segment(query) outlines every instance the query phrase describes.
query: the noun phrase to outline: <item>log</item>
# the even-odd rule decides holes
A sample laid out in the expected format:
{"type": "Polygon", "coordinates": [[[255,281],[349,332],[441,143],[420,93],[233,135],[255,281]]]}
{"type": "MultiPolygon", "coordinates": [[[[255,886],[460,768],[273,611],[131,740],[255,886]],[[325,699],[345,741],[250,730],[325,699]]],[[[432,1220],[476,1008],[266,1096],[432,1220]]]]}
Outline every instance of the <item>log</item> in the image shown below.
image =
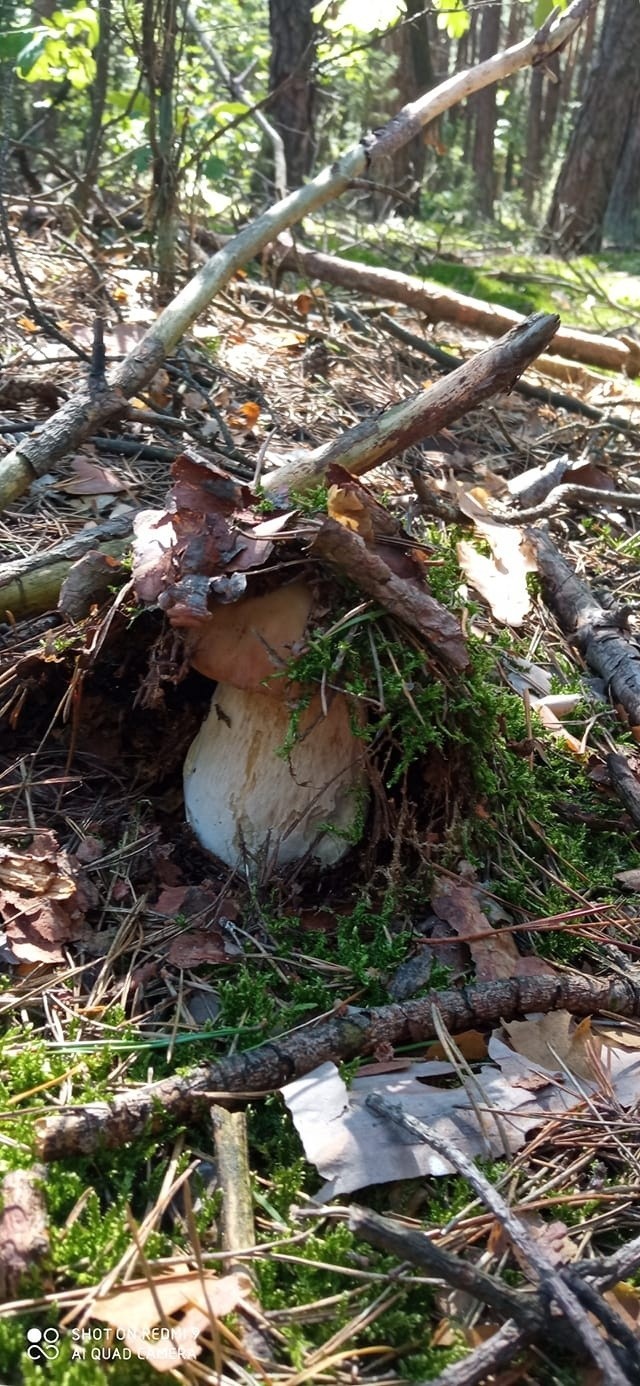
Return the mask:
{"type": "Polygon", "coordinates": [[[94,527],[82,534],[74,536],[52,549],[0,565],[0,620],[4,621],[30,617],[56,608],[60,589],[74,563],[85,554],[96,550],[112,558],[120,558],[130,546],[132,518],[130,514],[94,527]]]}
{"type": "Polygon", "coordinates": [[[353,179],[365,173],[375,176],[376,166],[410,141],[431,121],[460,101],[526,67],[540,62],[565,44],[598,0],[574,0],[559,17],[555,11],[535,34],[466,71],[453,76],[400,111],[381,130],[361,140],[315,178],[265,211],[208,261],[157,318],[155,323],[119,366],[110,373],[107,388],[97,392],[85,383],[35,434],[19,443],[3,460],[0,469],[0,509],[5,507],[26,491],[34,479],[120,409],[125,399],[142,390],[202,311],[238,271],[284,231],[344,192],[353,179]]]}
{"type": "Polygon", "coordinates": [[[336,1011],[332,1016],[255,1047],[144,1086],[119,1093],[110,1100],[64,1110],[35,1122],[38,1154],[47,1161],[90,1154],[99,1149],[112,1149],[139,1137],[161,1132],[168,1122],[192,1120],[205,1115],[211,1101],[233,1094],[262,1094],[272,1092],[329,1060],[337,1062],[375,1051],[379,1045],[405,1045],[436,1037],[442,1025],[451,1035],[503,1020],[522,1018],[529,1013],[565,1009],[578,1016],[595,1015],[601,1010],[628,1017],[640,1017],[640,987],[629,977],[596,978],[563,972],[555,976],[524,976],[442,992],[431,992],[416,1000],[364,1010],[336,1011]]]}
{"type": "MultiPolygon", "coordinates": [[[[363,264],[280,242],[277,259],[278,268],[305,274],[360,294],[366,294],[402,304],[426,316],[430,322],[451,322],[495,336],[523,322],[522,315],[510,309],[429,284],[421,279],[388,269],[363,264]]],[[[622,372],[631,377],[640,376],[640,344],[627,337],[623,340],[598,335],[567,327],[560,327],[546,348],[549,352],[580,363],[622,372]]]]}
{"type": "Polygon", "coordinates": [[[510,390],[526,368],[545,348],[557,329],[559,319],[556,315],[536,314],[515,326],[501,339],[419,393],[368,418],[329,443],[267,474],[263,481],[264,491],[285,500],[288,492],[311,488],[321,480],[330,464],[337,463],[353,474],[360,475],[399,454],[424,438],[434,435],[493,395],[510,390]]]}

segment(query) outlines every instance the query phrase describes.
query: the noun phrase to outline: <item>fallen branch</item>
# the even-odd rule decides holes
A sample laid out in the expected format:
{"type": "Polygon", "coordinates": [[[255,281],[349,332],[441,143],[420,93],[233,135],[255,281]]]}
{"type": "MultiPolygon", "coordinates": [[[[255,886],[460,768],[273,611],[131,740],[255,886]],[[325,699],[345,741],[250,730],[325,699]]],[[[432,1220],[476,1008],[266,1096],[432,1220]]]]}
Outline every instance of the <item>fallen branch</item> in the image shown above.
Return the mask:
{"type": "Polygon", "coordinates": [[[119,517],[66,540],[52,549],[0,565],[0,621],[36,615],[56,607],[60,589],[74,563],[85,554],[96,550],[105,555],[120,559],[132,541],[132,514],[119,517]]]}
{"type": "Polygon", "coordinates": [[[541,1244],[512,1210],[489,1180],[468,1157],[449,1140],[403,1110],[400,1104],[392,1104],[377,1094],[371,1094],[365,1101],[375,1113],[397,1125],[414,1139],[425,1142],[468,1181],[476,1194],[494,1216],[512,1244],[537,1278],[542,1292],[556,1303],[591,1358],[600,1369],[608,1386],[629,1386],[629,1378],[623,1368],[627,1355],[623,1348],[605,1341],[590,1318],[577,1295],[541,1244]]]}
{"type": "MultiPolygon", "coordinates": [[[[524,397],[589,418],[609,428],[638,436],[638,431],[629,420],[618,415],[610,414],[571,395],[521,379],[513,387],[514,392],[524,397]]],[[[385,313],[377,314],[377,325],[419,354],[429,357],[443,370],[451,371],[463,364],[463,358],[440,347],[411,331],[385,313]]],[[[544,358],[540,358],[536,365],[540,366],[544,358]]],[[[341,305],[333,305],[334,312],[341,305]]]]}
{"type": "Polygon", "coordinates": [[[305,489],[317,484],[331,464],[337,463],[355,475],[362,474],[450,424],[491,396],[511,389],[523,371],[544,349],[556,330],[559,319],[556,315],[535,314],[512,329],[499,341],[469,360],[425,390],[368,418],[329,443],[296,460],[268,473],[263,480],[264,490],[271,495],[285,496],[288,491],[305,489]]]}
{"type": "Polygon", "coordinates": [[[542,530],[528,530],[527,535],[535,549],[544,598],[570,642],[577,648],[586,662],[605,682],[613,700],[622,707],[628,716],[631,727],[640,731],[640,651],[626,631],[626,614],[623,610],[609,609],[599,603],[585,582],[579,579],[547,535],[542,530]]]}
{"type": "Polygon", "coordinates": [[[392,614],[425,637],[432,649],[457,670],[464,670],[469,662],[467,647],[458,621],[417,582],[396,576],[378,553],[368,548],[361,537],[335,520],[329,518],[323,521],[310,547],[310,555],[340,569],[358,588],[376,601],[392,614]]]}
{"type": "Polygon", "coordinates": [[[456,74],[418,100],[405,106],[379,133],[366,137],[308,183],[262,213],[198,271],[109,378],[107,389],[96,393],[85,383],[37,433],[22,442],[4,458],[0,471],[0,508],[6,507],[29,487],[33,480],[122,407],[123,399],[141,391],[192,324],[233,275],[281,233],[345,191],[354,178],[366,173],[374,176],[377,163],[390,157],[439,115],[473,93],[502,80],[525,67],[539,63],[563,46],[592,8],[597,0],[576,0],[561,14],[548,20],[536,34],[463,73],[456,74]]]}
{"type": "MultiPolygon", "coordinates": [[[[522,322],[522,315],[507,308],[427,284],[421,279],[388,269],[342,259],[299,246],[292,247],[280,245],[277,257],[278,270],[291,270],[347,289],[352,292],[402,304],[426,316],[431,323],[446,321],[496,336],[522,322]]],[[[640,346],[630,338],[605,337],[566,327],[560,327],[545,349],[569,360],[621,372],[632,377],[640,375],[640,346]]]]}
{"type": "Polygon", "coordinates": [[[188,1074],[169,1077],[115,1096],[110,1102],[97,1102],[49,1116],[36,1123],[39,1154],[47,1161],[117,1147],[140,1136],[160,1132],[168,1122],[191,1120],[205,1114],[211,1101],[226,1095],[269,1093],[327,1061],[347,1060],[374,1051],[381,1044],[398,1046],[437,1037],[434,1008],[451,1034],[525,1016],[529,1012],[565,1009],[578,1016],[594,1015],[602,1010],[627,1017],[640,1015],[640,987],[629,978],[596,979],[580,975],[560,974],[556,977],[523,977],[439,993],[435,992],[413,1001],[362,1011],[352,1009],[256,1047],[192,1069],[188,1074]]]}

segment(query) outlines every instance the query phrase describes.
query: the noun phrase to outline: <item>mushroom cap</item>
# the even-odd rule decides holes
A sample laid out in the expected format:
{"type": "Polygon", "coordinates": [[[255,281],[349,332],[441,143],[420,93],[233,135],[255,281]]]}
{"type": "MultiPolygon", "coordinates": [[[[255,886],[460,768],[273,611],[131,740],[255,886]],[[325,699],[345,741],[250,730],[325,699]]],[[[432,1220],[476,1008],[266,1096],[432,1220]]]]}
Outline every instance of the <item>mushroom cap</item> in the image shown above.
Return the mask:
{"type": "Polygon", "coordinates": [[[276,697],[285,697],[286,682],[280,678],[270,687],[263,687],[264,681],[282,671],[293,655],[296,644],[302,639],[312,607],[313,597],[311,589],[303,582],[295,582],[259,596],[245,598],[236,603],[217,607],[206,622],[190,633],[186,648],[187,658],[194,669],[212,679],[230,684],[237,688],[266,692],[276,697]]]}

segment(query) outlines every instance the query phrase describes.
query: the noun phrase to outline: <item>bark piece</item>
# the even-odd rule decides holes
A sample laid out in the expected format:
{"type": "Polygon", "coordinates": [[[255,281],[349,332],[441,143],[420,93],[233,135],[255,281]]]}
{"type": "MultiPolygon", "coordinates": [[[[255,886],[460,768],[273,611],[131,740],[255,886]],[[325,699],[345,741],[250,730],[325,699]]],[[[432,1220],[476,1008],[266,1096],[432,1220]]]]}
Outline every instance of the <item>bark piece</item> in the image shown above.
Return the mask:
{"type": "Polygon", "coordinates": [[[562,974],[555,977],[524,977],[427,995],[419,1000],[365,1010],[350,1010],[243,1052],[224,1057],[218,1061],[114,1096],[110,1102],[98,1102],[47,1117],[36,1122],[38,1151],[42,1159],[51,1160],[113,1148],[142,1135],[162,1131],[168,1120],[179,1121],[194,1118],[208,1109],[208,1094],[274,1091],[328,1060],[345,1060],[376,1051],[380,1045],[410,1044],[438,1036],[433,1008],[438,1010],[442,1025],[452,1034],[496,1022],[520,1018],[531,1012],[565,1008],[575,1015],[592,1015],[602,1011],[629,1017],[640,1017],[640,987],[629,978],[616,977],[602,980],[580,975],[562,974]]]}
{"type": "Polygon", "coordinates": [[[422,635],[439,655],[457,670],[463,670],[468,664],[467,648],[457,620],[415,581],[396,577],[380,556],[367,548],[360,536],[350,531],[334,520],[326,519],[322,524],[311,546],[312,555],[339,568],[363,591],[380,603],[384,608],[422,635]]]}
{"type": "Polygon", "coordinates": [[[333,441],[311,452],[306,456],[270,472],[264,479],[264,488],[270,495],[281,496],[292,490],[310,488],[325,475],[330,465],[336,462],[356,476],[370,470],[444,428],[494,395],[509,391],[526,368],[548,344],[556,331],[560,320],[557,316],[540,313],[520,322],[498,341],[425,390],[368,418],[333,441]]]}
{"type": "Polygon", "coordinates": [[[23,1274],[46,1255],[49,1245],[45,1199],[43,1192],[44,1170],[35,1166],[30,1169],[17,1169],[9,1172],[3,1179],[0,1192],[2,1208],[0,1215],[0,1300],[5,1301],[15,1297],[23,1274]]]}
{"type": "Polygon", "coordinates": [[[472,93],[542,60],[565,44],[597,0],[573,0],[566,11],[531,36],[474,68],[446,80],[439,87],[402,109],[378,134],[360,141],[307,184],[262,213],[198,271],[114,372],[106,390],[94,394],[85,384],[41,429],[5,457],[0,468],[0,507],[5,507],[22,494],[38,476],[103,422],[122,409],[125,399],[141,391],[197,317],[237,272],[281,233],[345,191],[353,179],[372,169],[418,134],[429,122],[472,93]]]}
{"type": "Polygon", "coordinates": [[[626,632],[625,613],[602,607],[585,582],[578,578],[547,535],[539,530],[528,530],[528,535],[535,548],[545,601],[553,612],[565,634],[589,665],[605,682],[614,701],[625,710],[636,739],[640,739],[640,650],[626,632]]]}

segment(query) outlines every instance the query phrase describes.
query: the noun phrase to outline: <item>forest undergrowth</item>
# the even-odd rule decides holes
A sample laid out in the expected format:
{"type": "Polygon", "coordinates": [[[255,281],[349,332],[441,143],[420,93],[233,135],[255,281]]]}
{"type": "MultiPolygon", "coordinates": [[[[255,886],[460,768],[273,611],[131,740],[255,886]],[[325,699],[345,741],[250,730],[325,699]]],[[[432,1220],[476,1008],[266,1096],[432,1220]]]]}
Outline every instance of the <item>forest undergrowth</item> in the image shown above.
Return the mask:
{"type": "MultiPolygon", "coordinates": [[[[601,418],[513,394],[499,396],[367,478],[366,489],[402,529],[405,550],[422,554],[429,593],[459,621],[470,663],[455,672],[416,633],[338,574],[317,576],[317,616],[283,674],[298,690],[281,756],[290,756],[313,691],[337,688],[348,697],[369,775],[342,859],[322,873],[308,863],[270,872],[266,859],[227,869],[200,849],[184,820],[182,762],[211,700],[211,682],[183,665],[180,641],[157,606],[134,595],[129,539],[105,555],[85,610],[71,619],[40,591],[16,611],[7,600],[0,635],[2,746],[0,881],[5,913],[0,1000],[3,1211],[0,1215],[0,1376],[29,1386],[152,1382],[162,1373],[185,1382],[454,1382],[453,1371],[504,1325],[504,1313],[480,1297],[479,1271],[524,1302],[535,1275],[504,1224],[459,1171],[393,1175],[385,1154],[377,1182],[350,1182],[348,1141],[338,1157],[302,1140],[280,1091],[255,1092],[126,1141],[42,1163],[41,1126],[51,1117],[272,1042],[281,1049],[313,1023],[426,997],[527,977],[640,982],[638,819],[611,771],[611,753],[637,768],[636,728],[562,627],[541,575],[497,554],[486,524],[512,478],[568,457],[578,485],[594,489],[594,505],[564,503],[544,521],[559,552],[633,641],[640,590],[640,534],[637,517],[640,395],[636,384],[612,373],[579,371],[561,387],[601,418]],[[352,1202],[430,1240],[470,1270],[469,1288],[358,1233],[352,1202]],[[505,585],[528,599],[520,619],[504,619],[505,585]],[[14,1205],[38,1231],[33,1246],[10,1219],[14,1205]],[[229,1159],[242,1214],[230,1221],[229,1159]],[[469,548],[499,575],[485,586],[469,548]],[[431,507],[413,481],[418,471],[436,499],[431,507]],[[332,1159],[345,1191],[331,1198],[332,1159]]],[[[433,380],[435,365],[385,333],[374,312],[288,276],[266,304],[249,274],[231,285],[126,416],[15,501],[0,525],[2,564],[48,552],[90,524],[108,525],[165,503],[172,457],[191,446],[253,490],[245,503],[267,521],[276,511],[260,475],[267,442],[285,461],[433,380]],[[332,307],[358,308],[356,322],[332,307]]],[[[422,1064],[440,1064],[430,1088],[510,1126],[515,1091],[567,1090],[561,1105],[529,1111],[526,1131],[500,1154],[494,1130],[468,1152],[555,1269],[615,1256],[638,1236],[638,1012],[553,1022],[545,1006],[527,1020],[478,1022],[455,1034],[435,1020],[433,1035],[336,1058],[335,1078],[356,1093],[358,1080],[375,1077],[387,1093],[422,1064]],[[500,1043],[523,1065],[505,1097],[485,1086],[500,1043]]],[[[419,272],[440,284],[526,312],[556,310],[563,298],[573,326],[608,333],[640,312],[632,264],[585,259],[570,266],[504,251],[495,271],[466,244],[442,260],[430,244],[419,272]]],[[[65,349],[6,313],[11,355],[1,398],[6,437],[45,418],[78,372],[65,349]]],[[[86,319],[96,306],[96,282],[67,248],[21,236],[22,267],[35,288],[44,272],[66,333],[89,350],[86,319]]],[[[126,352],[154,314],[143,240],[133,256],[109,253],[100,290],[121,306],[123,321],[108,337],[108,353],[126,352]]],[[[569,1333],[550,1345],[532,1332],[491,1379],[502,1382],[584,1382],[585,1363],[569,1333]]],[[[626,1354],[640,1311],[636,1268],[609,1286],[602,1338],[626,1354]]],[[[293,530],[281,564],[306,565],[295,536],[340,507],[322,485],[292,498],[293,530]]],[[[397,310],[398,321],[427,341],[471,355],[482,337],[397,310]]],[[[408,269],[409,243],[399,227],[396,268],[408,269]]],[[[539,371],[527,373],[541,389],[557,387],[539,371]]]]}

